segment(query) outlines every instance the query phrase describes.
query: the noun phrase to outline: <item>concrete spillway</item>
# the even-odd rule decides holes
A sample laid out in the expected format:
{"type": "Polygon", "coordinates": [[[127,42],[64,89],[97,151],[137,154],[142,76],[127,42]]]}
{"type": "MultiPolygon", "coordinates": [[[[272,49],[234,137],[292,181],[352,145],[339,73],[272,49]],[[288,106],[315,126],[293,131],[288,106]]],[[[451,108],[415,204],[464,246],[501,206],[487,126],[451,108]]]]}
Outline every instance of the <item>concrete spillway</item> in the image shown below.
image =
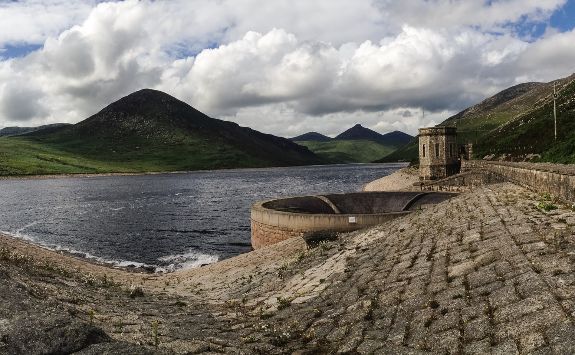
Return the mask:
{"type": "Polygon", "coordinates": [[[316,235],[338,232],[348,232],[379,224],[407,214],[426,205],[439,203],[453,197],[454,193],[434,192],[365,192],[361,193],[333,194],[317,196],[302,196],[265,201],[254,204],[251,211],[251,237],[252,247],[256,249],[295,237],[312,238],[316,235]]]}

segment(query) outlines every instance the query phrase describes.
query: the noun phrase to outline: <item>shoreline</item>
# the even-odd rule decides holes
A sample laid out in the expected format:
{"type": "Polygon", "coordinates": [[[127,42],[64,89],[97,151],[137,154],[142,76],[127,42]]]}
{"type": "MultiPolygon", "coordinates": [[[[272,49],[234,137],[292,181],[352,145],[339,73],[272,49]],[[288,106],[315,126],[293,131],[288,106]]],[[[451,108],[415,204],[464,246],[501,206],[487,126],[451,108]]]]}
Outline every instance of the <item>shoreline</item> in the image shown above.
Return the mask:
{"type": "MultiPolygon", "coordinates": [[[[77,274],[92,277],[106,277],[127,284],[140,284],[149,289],[166,290],[166,287],[158,286],[170,280],[200,276],[203,280],[205,275],[229,279],[228,273],[235,268],[242,274],[254,268],[258,269],[260,265],[275,264],[288,258],[296,253],[308,249],[303,240],[288,240],[260,251],[254,250],[198,267],[181,269],[168,272],[150,272],[143,267],[116,266],[110,263],[101,262],[96,259],[88,258],[63,250],[55,250],[30,241],[2,233],[0,233],[0,257],[7,254],[16,255],[18,260],[44,266],[48,265],[57,269],[64,270],[68,273],[77,274]],[[258,262],[250,261],[246,263],[246,259],[254,259],[258,262]],[[209,269],[215,269],[220,271],[206,271],[209,269]]],[[[215,282],[206,282],[205,288],[211,287],[219,280],[212,280],[215,282]]]]}
{"type": "Polygon", "coordinates": [[[175,174],[183,174],[195,172],[200,172],[211,171],[209,170],[192,170],[190,171],[170,171],[148,172],[122,172],[100,173],[74,173],[52,174],[26,175],[1,175],[0,180],[42,180],[55,179],[78,178],[110,177],[117,176],[141,176],[152,175],[175,174]]]}
{"type": "Polygon", "coordinates": [[[186,170],[164,171],[153,171],[131,172],[83,173],[42,174],[32,175],[0,175],[0,181],[5,180],[34,180],[55,179],[78,178],[108,177],[119,176],[136,176],[159,175],[198,173],[213,172],[250,170],[271,169],[280,169],[302,167],[319,167],[330,166],[353,165],[374,165],[397,164],[402,164],[400,163],[342,163],[338,164],[321,164],[305,165],[283,166],[257,167],[246,167],[232,168],[210,169],[186,170]]]}
{"type": "MultiPolygon", "coordinates": [[[[171,271],[158,271],[158,267],[150,265],[137,266],[141,262],[126,261],[134,266],[121,266],[116,264],[112,261],[100,261],[98,256],[89,257],[85,252],[79,251],[74,251],[46,246],[38,243],[5,233],[0,233],[0,248],[4,248],[5,245],[16,244],[18,248],[30,251],[35,255],[44,252],[48,255],[53,255],[48,259],[62,257],[66,260],[73,260],[77,263],[79,263],[105,269],[124,272],[129,274],[152,275],[166,275],[189,272],[189,271],[200,269],[242,256],[252,254],[254,250],[212,263],[190,268],[178,269],[171,271]]],[[[130,173],[100,173],[88,174],[84,173],[72,174],[35,175],[13,176],[0,176],[0,181],[5,180],[37,180],[50,179],[106,177],[117,176],[138,176],[172,174],[183,174],[195,172],[204,172],[225,170],[266,169],[270,168],[240,168],[236,169],[205,170],[183,171],[152,172],[130,173]]],[[[391,174],[364,184],[360,191],[388,191],[399,190],[400,185],[394,184],[398,179],[406,174],[412,174],[410,167],[406,166],[398,169],[391,174]],[[374,186],[371,188],[381,188],[378,190],[365,190],[370,186],[374,186]],[[381,189],[384,185],[386,189],[381,189]]],[[[350,165],[348,164],[330,164],[333,165],[350,165]]],[[[288,167],[271,167],[274,168],[290,168],[288,167]]],[[[322,165],[312,165],[315,166],[324,166],[322,165]]]]}

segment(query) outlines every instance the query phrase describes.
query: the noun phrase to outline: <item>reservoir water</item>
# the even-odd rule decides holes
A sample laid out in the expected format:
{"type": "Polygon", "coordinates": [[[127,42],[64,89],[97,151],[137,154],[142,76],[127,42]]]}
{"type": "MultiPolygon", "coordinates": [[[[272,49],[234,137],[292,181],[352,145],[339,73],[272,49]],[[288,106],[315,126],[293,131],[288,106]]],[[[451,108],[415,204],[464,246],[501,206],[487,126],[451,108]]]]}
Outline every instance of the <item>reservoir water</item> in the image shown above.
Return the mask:
{"type": "Polygon", "coordinates": [[[0,231],[55,250],[64,250],[78,255],[121,266],[152,266],[165,271],[198,266],[231,257],[251,250],[250,237],[250,207],[255,201],[286,196],[360,191],[365,183],[390,174],[406,164],[358,164],[342,165],[208,171],[172,174],[128,176],[102,176],[70,178],[10,180],[0,180],[0,231]]]}

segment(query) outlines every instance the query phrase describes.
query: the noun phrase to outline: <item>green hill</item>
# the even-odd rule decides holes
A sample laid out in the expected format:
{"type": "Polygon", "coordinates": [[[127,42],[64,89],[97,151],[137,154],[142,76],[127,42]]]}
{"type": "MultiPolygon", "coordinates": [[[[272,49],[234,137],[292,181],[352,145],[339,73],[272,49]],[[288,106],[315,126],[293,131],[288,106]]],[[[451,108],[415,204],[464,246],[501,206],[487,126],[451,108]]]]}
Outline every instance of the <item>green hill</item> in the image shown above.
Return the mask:
{"type": "Polygon", "coordinates": [[[297,143],[308,148],[319,156],[333,163],[368,163],[380,158],[394,151],[395,147],[386,146],[369,140],[333,140],[328,142],[306,141],[298,141],[297,143]]]}
{"type": "MultiPolygon", "coordinates": [[[[495,159],[525,159],[528,155],[539,154],[541,161],[575,163],[575,74],[549,83],[527,83],[513,86],[449,118],[439,125],[457,126],[459,143],[473,143],[475,158],[489,157],[495,159]],[[553,109],[553,83],[557,89],[557,114],[558,136],[556,142],[554,138],[553,109]]],[[[410,144],[385,157],[382,161],[412,160],[417,160],[417,140],[413,140],[410,144]]]]}
{"type": "Polygon", "coordinates": [[[315,132],[310,132],[294,138],[292,138],[293,141],[308,148],[316,154],[332,163],[366,163],[374,161],[390,154],[410,141],[413,137],[407,134],[398,131],[382,134],[364,127],[359,124],[357,124],[341,133],[334,138],[330,138],[315,132]]]}
{"type": "Polygon", "coordinates": [[[401,162],[407,162],[418,163],[418,139],[419,138],[415,137],[407,144],[395,150],[389,154],[378,159],[374,161],[376,163],[401,162]]]}
{"type": "Polygon", "coordinates": [[[181,101],[159,91],[146,89],[134,93],[115,102],[89,118],[75,125],[46,129],[21,136],[0,138],[0,175],[75,173],[167,171],[300,165],[325,163],[322,159],[308,150],[286,139],[258,132],[249,128],[241,127],[234,123],[211,118],[181,101]]]}

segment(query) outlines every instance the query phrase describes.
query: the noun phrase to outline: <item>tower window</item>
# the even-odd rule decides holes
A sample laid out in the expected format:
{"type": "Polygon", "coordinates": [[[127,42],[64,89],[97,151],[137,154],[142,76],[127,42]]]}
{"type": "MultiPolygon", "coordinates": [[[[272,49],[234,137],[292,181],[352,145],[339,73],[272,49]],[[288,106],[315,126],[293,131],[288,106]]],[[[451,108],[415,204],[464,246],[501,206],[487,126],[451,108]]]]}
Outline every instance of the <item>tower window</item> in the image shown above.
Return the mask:
{"type": "Polygon", "coordinates": [[[439,145],[437,142],[435,145],[435,153],[436,157],[440,157],[439,145]]]}
{"type": "Polygon", "coordinates": [[[422,146],[422,157],[425,157],[426,155],[426,147],[424,143],[422,146]]]}

